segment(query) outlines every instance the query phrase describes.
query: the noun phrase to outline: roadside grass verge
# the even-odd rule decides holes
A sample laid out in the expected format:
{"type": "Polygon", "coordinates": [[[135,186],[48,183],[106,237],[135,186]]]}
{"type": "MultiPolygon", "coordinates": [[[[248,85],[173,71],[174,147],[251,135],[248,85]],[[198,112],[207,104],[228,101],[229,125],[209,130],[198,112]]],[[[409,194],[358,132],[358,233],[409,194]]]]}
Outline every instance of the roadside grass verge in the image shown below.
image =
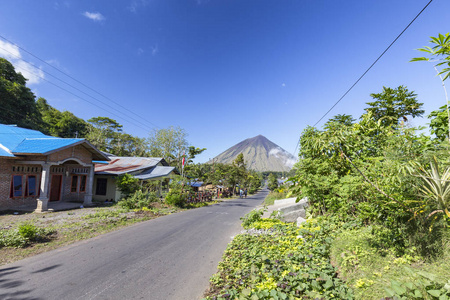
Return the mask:
{"type": "Polygon", "coordinates": [[[385,297],[396,297],[388,299],[450,299],[450,269],[448,265],[450,258],[450,242],[448,234],[443,245],[442,255],[434,259],[421,258],[414,247],[406,248],[403,255],[396,255],[394,249],[383,249],[373,246],[373,241],[378,237],[372,232],[372,227],[368,226],[351,231],[343,231],[335,239],[331,247],[331,258],[333,262],[339,269],[340,278],[346,281],[353,289],[357,299],[381,299],[385,297]]]}
{"type": "Polygon", "coordinates": [[[287,193],[285,192],[271,191],[266,197],[264,201],[264,205],[273,205],[275,200],[284,199],[287,197],[287,193]]]}
{"type": "Polygon", "coordinates": [[[294,224],[284,223],[275,219],[267,219],[255,218],[255,214],[243,219],[254,221],[246,226],[246,230],[236,236],[228,246],[218,267],[218,272],[210,278],[210,287],[205,293],[205,299],[215,299],[219,300],[234,299],[327,299],[331,298],[346,299],[353,299],[352,292],[347,286],[337,275],[337,269],[330,263],[329,252],[333,236],[339,225],[322,218],[311,219],[304,223],[298,229],[294,224]]]}
{"type": "Polygon", "coordinates": [[[442,246],[442,255],[432,260],[421,257],[415,247],[407,247],[399,251],[392,246],[380,247],[376,245],[380,238],[373,226],[365,226],[358,221],[349,219],[345,220],[335,216],[323,216],[309,219],[297,228],[294,224],[284,223],[275,219],[262,219],[259,211],[253,211],[242,218],[245,230],[234,238],[227,248],[218,267],[218,272],[210,278],[210,286],[204,295],[205,299],[211,300],[260,299],[401,299],[450,299],[450,269],[448,265],[450,258],[450,234],[446,228],[446,237],[442,246]]]}

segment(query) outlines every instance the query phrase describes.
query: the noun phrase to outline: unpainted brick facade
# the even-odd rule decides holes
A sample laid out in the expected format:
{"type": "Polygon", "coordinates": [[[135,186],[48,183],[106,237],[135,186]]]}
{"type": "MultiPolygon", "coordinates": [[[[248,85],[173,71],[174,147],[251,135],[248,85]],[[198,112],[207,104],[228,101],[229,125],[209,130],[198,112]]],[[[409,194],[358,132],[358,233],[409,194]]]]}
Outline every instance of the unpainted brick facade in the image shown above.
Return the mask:
{"type": "Polygon", "coordinates": [[[7,210],[26,205],[36,205],[37,199],[40,195],[40,187],[43,167],[43,163],[53,163],[50,168],[49,197],[51,192],[52,186],[60,186],[59,196],[56,189],[53,194],[53,201],[73,201],[83,203],[84,197],[88,191],[89,177],[90,169],[92,165],[92,153],[81,145],[76,145],[53,153],[47,156],[24,156],[20,158],[0,158],[0,210],[7,210]],[[21,179],[22,184],[21,191],[16,190],[16,195],[14,197],[13,184],[14,179],[17,187],[21,179]]]}

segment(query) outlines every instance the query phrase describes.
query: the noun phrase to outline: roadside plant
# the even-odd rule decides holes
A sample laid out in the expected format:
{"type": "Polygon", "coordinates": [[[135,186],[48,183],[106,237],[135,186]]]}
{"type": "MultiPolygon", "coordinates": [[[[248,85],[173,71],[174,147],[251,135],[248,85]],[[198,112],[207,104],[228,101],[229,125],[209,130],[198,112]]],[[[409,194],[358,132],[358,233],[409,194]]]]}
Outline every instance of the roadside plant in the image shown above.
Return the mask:
{"type": "Polygon", "coordinates": [[[251,225],[256,222],[261,220],[262,218],[262,216],[265,210],[267,210],[266,208],[262,208],[264,209],[253,210],[242,217],[240,218],[242,221],[242,226],[244,229],[248,229],[250,225],[251,225]]]}
{"type": "Polygon", "coordinates": [[[129,209],[142,209],[151,205],[151,203],[155,202],[159,199],[158,198],[155,192],[146,192],[139,190],[137,190],[131,195],[119,201],[118,203],[121,207],[129,209]]]}
{"type": "Polygon", "coordinates": [[[40,242],[48,240],[48,236],[54,233],[55,231],[51,229],[40,228],[32,224],[28,223],[24,223],[19,225],[14,229],[4,230],[0,230],[0,248],[5,247],[23,248],[29,245],[34,242],[40,242]]]}
{"type": "Polygon", "coordinates": [[[140,189],[139,180],[132,175],[128,174],[125,174],[118,176],[116,183],[117,187],[123,195],[125,198],[132,194],[133,194],[140,189]]]}
{"type": "Polygon", "coordinates": [[[450,167],[446,168],[442,173],[440,172],[437,159],[434,156],[429,165],[430,169],[425,168],[425,166],[416,163],[412,164],[414,166],[410,170],[412,175],[421,179],[421,185],[419,186],[419,190],[424,201],[420,202],[415,214],[426,213],[428,218],[438,213],[443,214],[445,218],[450,218],[450,214],[449,210],[450,204],[450,167]]]}
{"type": "Polygon", "coordinates": [[[180,207],[184,207],[186,203],[186,200],[187,194],[180,190],[172,190],[166,195],[165,202],[168,204],[174,206],[180,207]]]}
{"type": "Polygon", "coordinates": [[[444,34],[446,35],[439,34],[438,37],[431,37],[430,43],[435,45],[432,47],[425,46],[416,50],[427,53],[431,56],[429,57],[417,57],[412,59],[411,62],[418,61],[425,61],[430,62],[435,65],[433,66],[441,80],[445,95],[446,99],[446,104],[445,108],[447,113],[447,129],[448,133],[447,138],[450,138],[450,111],[448,105],[449,101],[446,87],[444,81],[449,78],[450,74],[450,33],[444,34]],[[446,66],[448,67],[441,67],[446,66]]]}

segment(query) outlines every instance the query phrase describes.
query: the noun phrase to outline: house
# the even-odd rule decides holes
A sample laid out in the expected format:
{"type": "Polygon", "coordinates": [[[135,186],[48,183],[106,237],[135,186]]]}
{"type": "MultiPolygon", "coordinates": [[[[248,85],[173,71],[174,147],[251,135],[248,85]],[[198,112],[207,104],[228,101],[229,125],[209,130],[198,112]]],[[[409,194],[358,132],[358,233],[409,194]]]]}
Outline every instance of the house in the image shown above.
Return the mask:
{"type": "Polygon", "coordinates": [[[175,167],[171,167],[163,158],[143,157],[119,157],[108,154],[110,159],[110,162],[106,164],[100,163],[95,164],[94,196],[93,197],[94,201],[117,201],[121,199],[121,194],[116,185],[117,177],[124,174],[129,174],[140,180],[141,184],[147,181],[155,180],[159,181],[160,187],[160,192],[163,187],[167,186],[171,176],[175,174],[179,174],[175,167]]]}
{"type": "Polygon", "coordinates": [[[60,138],[46,135],[38,131],[18,127],[14,125],[8,125],[0,124],[0,210],[14,209],[23,206],[36,205],[36,212],[46,211],[50,202],[78,202],[88,205],[92,204],[92,190],[94,174],[93,160],[109,161],[109,158],[84,139],[70,138],[60,138]]]}

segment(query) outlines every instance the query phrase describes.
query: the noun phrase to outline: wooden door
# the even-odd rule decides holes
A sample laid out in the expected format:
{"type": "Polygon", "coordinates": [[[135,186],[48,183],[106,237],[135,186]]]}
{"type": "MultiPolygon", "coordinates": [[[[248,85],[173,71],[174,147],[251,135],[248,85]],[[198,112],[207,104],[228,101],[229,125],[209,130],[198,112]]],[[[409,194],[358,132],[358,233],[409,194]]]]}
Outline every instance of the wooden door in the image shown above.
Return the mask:
{"type": "Polygon", "coordinates": [[[49,201],[59,201],[60,199],[61,190],[62,180],[62,175],[52,175],[51,185],[49,201]]]}

